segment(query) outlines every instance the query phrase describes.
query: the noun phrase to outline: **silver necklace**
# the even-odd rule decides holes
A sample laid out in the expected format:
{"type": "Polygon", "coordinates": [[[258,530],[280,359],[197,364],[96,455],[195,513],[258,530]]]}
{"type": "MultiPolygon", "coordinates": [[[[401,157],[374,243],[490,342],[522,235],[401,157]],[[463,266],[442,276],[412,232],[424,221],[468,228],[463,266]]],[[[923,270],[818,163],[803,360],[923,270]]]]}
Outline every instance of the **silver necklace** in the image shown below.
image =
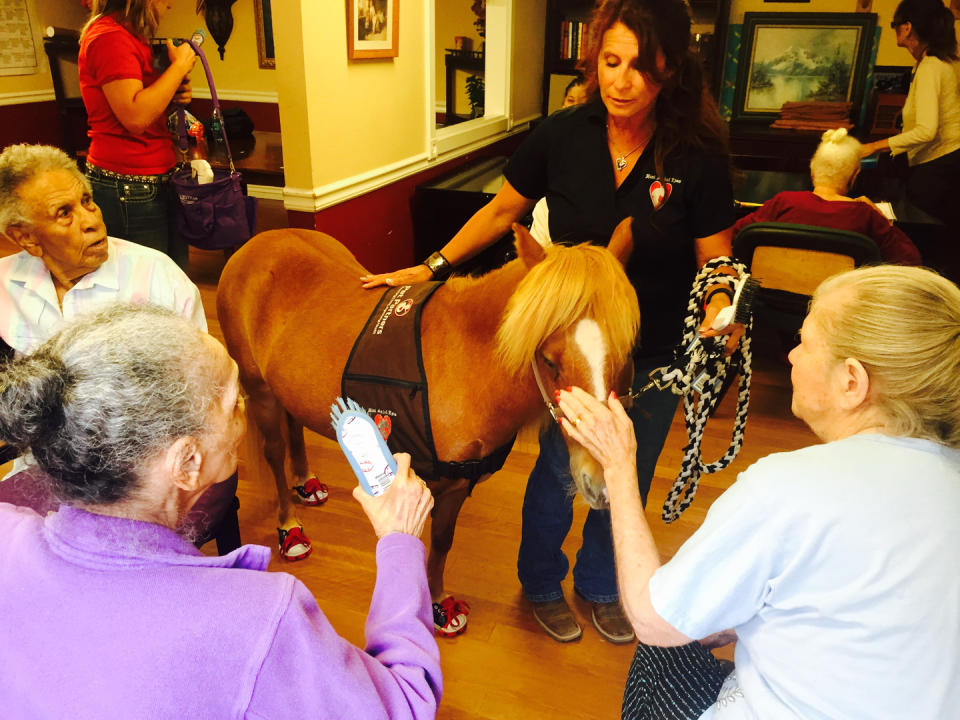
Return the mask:
{"type": "MultiPolygon", "coordinates": [[[[649,141],[649,136],[643,140],[634,148],[627,153],[621,154],[615,158],[615,165],[618,171],[623,171],[627,165],[627,159],[634,153],[642,147],[649,141]]],[[[609,132],[609,123],[606,127],[609,143],[616,154],[618,151],[614,144],[609,132]]]]}

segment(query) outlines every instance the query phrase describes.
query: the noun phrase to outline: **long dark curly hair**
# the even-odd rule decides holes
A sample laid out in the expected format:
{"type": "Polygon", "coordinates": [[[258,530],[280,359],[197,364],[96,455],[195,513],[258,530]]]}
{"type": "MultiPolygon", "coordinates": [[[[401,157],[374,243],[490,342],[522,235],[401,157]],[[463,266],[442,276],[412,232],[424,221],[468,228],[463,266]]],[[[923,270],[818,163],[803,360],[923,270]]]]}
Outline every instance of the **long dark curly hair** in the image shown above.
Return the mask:
{"type": "Polygon", "coordinates": [[[727,128],[705,86],[700,57],[691,49],[690,18],[686,4],[681,0],[597,0],[589,25],[583,57],[578,66],[584,76],[588,98],[595,99],[598,95],[597,65],[604,33],[619,21],[637,36],[639,50],[637,63],[641,72],[662,86],[655,107],[656,131],[654,137],[654,155],[657,174],[664,177],[663,160],[676,148],[703,150],[728,155],[727,128]],[[662,52],[666,62],[662,73],[656,66],[657,51],[662,52]]]}

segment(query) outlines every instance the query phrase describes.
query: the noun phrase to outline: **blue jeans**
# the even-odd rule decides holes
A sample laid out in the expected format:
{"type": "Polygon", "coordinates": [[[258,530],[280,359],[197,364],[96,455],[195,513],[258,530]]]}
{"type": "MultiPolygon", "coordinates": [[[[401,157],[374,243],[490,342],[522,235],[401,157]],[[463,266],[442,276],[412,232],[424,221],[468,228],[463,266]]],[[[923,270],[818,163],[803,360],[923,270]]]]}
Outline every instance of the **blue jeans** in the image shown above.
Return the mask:
{"type": "MultiPolygon", "coordinates": [[[[540,436],[540,454],[528,480],[523,504],[521,541],[518,558],[518,576],[528,599],[535,603],[562,598],[561,583],[569,570],[569,562],[560,548],[572,525],[573,482],[569,465],[569,455],[558,425],[552,425],[540,436]]],[[[575,592],[587,600],[593,602],[612,602],[618,600],[618,593],[609,510],[589,509],[583,529],[583,538],[573,571],[575,592]]],[[[668,390],[650,390],[636,400],[629,411],[636,433],[639,489],[645,504],[656,463],[668,433],[679,399],[668,390]]],[[[640,358],[635,364],[634,390],[646,384],[650,371],[669,362],[669,355],[651,358],[640,358]]]]}
{"type": "Polygon", "coordinates": [[[169,183],[146,183],[103,177],[89,177],[95,202],[100,207],[109,235],[150,247],[166,254],[182,268],[186,268],[188,263],[188,244],[176,233],[175,222],[176,204],[169,183]]]}

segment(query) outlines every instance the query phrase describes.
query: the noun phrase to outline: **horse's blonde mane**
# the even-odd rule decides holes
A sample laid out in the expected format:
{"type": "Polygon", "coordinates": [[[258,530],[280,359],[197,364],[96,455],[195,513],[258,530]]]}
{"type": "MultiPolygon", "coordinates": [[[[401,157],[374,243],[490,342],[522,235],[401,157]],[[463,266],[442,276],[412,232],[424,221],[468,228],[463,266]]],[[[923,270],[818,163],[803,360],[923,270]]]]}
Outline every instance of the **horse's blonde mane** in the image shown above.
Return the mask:
{"type": "Polygon", "coordinates": [[[509,301],[497,335],[499,359],[512,375],[523,371],[533,358],[538,347],[554,332],[569,327],[582,317],[595,318],[603,332],[614,362],[623,365],[632,349],[640,326],[640,315],[636,293],[628,280],[621,264],[606,248],[585,244],[571,247],[554,245],[547,246],[545,259],[533,266],[520,283],[509,301]]]}

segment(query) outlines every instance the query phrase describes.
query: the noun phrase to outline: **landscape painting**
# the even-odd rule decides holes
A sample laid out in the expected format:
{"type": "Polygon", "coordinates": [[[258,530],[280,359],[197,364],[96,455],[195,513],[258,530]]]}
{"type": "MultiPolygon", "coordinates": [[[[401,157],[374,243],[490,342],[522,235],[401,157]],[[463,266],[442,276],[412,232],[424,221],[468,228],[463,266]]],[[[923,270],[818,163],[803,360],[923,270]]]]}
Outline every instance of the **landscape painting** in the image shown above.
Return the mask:
{"type": "Polygon", "coordinates": [[[852,102],[856,108],[862,102],[864,80],[872,46],[876,15],[864,13],[745,13],[734,105],[734,119],[776,117],[785,102],[810,101],[852,102]]]}
{"type": "Polygon", "coordinates": [[[817,100],[822,101],[846,101],[850,100],[853,74],[861,32],[859,28],[792,27],[759,27],[756,32],[745,106],[746,111],[778,111],[785,102],[817,100]]]}

